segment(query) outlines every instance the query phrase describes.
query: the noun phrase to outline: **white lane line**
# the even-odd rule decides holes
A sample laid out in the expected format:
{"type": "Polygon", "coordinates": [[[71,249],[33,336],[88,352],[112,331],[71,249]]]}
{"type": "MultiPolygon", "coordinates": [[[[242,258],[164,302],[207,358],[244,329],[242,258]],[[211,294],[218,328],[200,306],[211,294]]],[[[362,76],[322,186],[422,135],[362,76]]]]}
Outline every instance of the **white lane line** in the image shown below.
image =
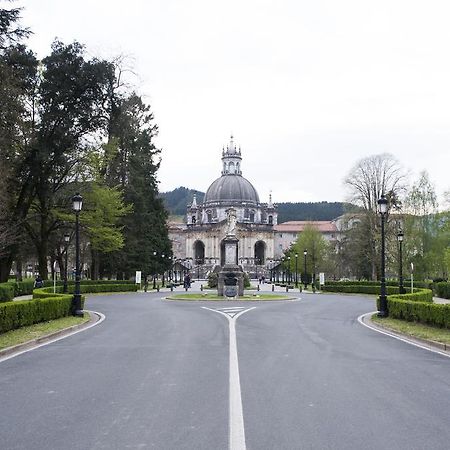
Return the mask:
{"type": "Polygon", "coordinates": [[[448,357],[450,357],[449,353],[441,351],[432,347],[424,345],[408,339],[409,338],[404,338],[394,333],[384,330],[375,327],[365,322],[364,319],[373,315],[376,311],[371,312],[363,314],[358,317],[358,322],[368,328],[379,333],[386,335],[401,341],[420,348],[448,357]]]}
{"type": "Polygon", "coordinates": [[[104,321],[106,317],[105,315],[99,312],[84,310],[87,312],[95,314],[101,318],[99,320],[89,325],[60,336],[54,338],[50,338],[50,340],[44,342],[25,349],[0,358],[0,363],[4,361],[8,360],[20,355],[36,349],[53,343],[71,336],[80,332],[88,330],[88,329],[98,325],[104,321]]]}
{"type": "Polygon", "coordinates": [[[243,416],[242,400],[240,382],[238,358],[237,347],[236,330],[235,326],[237,318],[256,307],[253,307],[243,310],[232,316],[221,310],[217,310],[205,307],[201,308],[219,313],[227,318],[229,325],[229,366],[230,370],[229,377],[229,450],[246,450],[244,421],[243,416]]]}

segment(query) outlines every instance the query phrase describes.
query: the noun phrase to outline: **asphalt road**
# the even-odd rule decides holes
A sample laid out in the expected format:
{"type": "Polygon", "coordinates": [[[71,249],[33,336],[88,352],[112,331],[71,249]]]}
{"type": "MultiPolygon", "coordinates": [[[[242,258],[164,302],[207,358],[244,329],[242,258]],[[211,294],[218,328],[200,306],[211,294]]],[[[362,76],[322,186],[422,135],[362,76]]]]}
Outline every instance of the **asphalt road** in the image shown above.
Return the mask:
{"type": "Polygon", "coordinates": [[[90,296],[86,307],[106,314],[104,323],[86,331],[0,363],[0,449],[196,449],[229,449],[230,407],[229,321],[225,316],[203,308],[219,309],[233,306],[256,307],[235,319],[245,442],[248,449],[450,449],[450,358],[411,346],[363,327],[356,321],[359,315],[374,309],[374,300],[366,297],[316,294],[303,295],[300,301],[278,302],[186,302],[161,300],[162,294],[139,294],[90,296]]]}

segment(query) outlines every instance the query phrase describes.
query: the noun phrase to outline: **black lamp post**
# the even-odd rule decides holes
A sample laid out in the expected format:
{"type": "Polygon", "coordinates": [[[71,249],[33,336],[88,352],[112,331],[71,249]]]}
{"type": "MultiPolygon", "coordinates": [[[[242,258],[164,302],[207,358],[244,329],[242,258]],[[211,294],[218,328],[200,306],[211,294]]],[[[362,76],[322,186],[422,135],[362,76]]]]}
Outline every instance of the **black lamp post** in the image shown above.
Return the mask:
{"type": "Polygon", "coordinates": [[[388,313],[387,306],[386,285],[385,274],[385,220],[387,211],[388,201],[383,193],[381,197],[378,201],[379,208],[379,212],[381,216],[381,287],[380,291],[379,302],[380,308],[378,314],[379,317],[387,317],[388,313]]]}
{"type": "Polygon", "coordinates": [[[83,311],[81,308],[80,278],[81,278],[80,261],[80,249],[79,226],[79,215],[82,208],[82,196],[77,192],[72,198],[73,209],[75,213],[76,218],[75,235],[76,259],[75,268],[75,287],[74,294],[72,302],[72,311],[73,315],[78,316],[84,316],[83,311]]]}
{"type": "Polygon", "coordinates": [[[298,255],[296,252],[295,257],[295,286],[298,287],[298,255]]]}
{"type": "Polygon", "coordinates": [[[63,293],[67,293],[68,289],[68,285],[67,287],[68,281],[68,247],[70,239],[70,235],[66,233],[65,235],[64,233],[65,251],[65,259],[64,278],[63,289],[63,293]]]}
{"type": "Polygon", "coordinates": [[[400,294],[404,294],[406,292],[404,288],[403,280],[403,276],[402,255],[402,246],[404,235],[402,230],[400,229],[397,235],[397,239],[399,244],[399,292],[400,294]]]}
{"type": "Polygon", "coordinates": [[[165,287],[165,262],[164,264],[165,253],[161,254],[162,262],[162,287],[165,287]]]}
{"type": "Polygon", "coordinates": [[[305,249],[303,253],[304,255],[304,288],[307,289],[307,249],[305,249]]]}
{"type": "Polygon", "coordinates": [[[154,265],[153,282],[153,288],[155,291],[156,287],[156,258],[157,252],[155,251],[153,252],[154,260],[154,265]]]}
{"type": "Polygon", "coordinates": [[[287,284],[291,285],[291,256],[288,256],[287,258],[288,262],[287,275],[287,284]]]}

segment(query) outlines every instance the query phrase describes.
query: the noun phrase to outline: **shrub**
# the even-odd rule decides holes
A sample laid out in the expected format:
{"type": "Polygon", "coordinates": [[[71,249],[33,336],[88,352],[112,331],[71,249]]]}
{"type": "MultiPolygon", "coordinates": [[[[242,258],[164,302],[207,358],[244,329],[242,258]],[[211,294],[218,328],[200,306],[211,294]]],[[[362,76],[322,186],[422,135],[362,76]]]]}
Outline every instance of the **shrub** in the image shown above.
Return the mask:
{"type": "Polygon", "coordinates": [[[388,309],[390,317],[403,320],[418,322],[440,327],[450,328],[450,304],[437,304],[429,302],[411,301],[406,301],[396,297],[388,299],[388,309]]]}
{"type": "MultiPolygon", "coordinates": [[[[55,319],[71,314],[71,309],[74,286],[73,282],[68,286],[69,294],[62,294],[63,287],[62,283],[58,283],[55,288],[56,292],[53,292],[53,285],[37,289],[32,290],[33,295],[33,299],[28,301],[10,301],[14,296],[15,291],[19,293],[28,293],[30,288],[35,283],[32,279],[30,285],[30,281],[15,283],[4,283],[0,284],[0,299],[4,297],[6,300],[0,304],[0,333],[24,326],[55,319]]],[[[99,283],[87,280],[80,287],[81,293],[96,292],[113,292],[136,291],[138,286],[131,282],[119,282],[115,281],[110,284],[105,282],[99,283]]],[[[84,296],[82,296],[82,308],[84,308],[84,296]]]]}
{"type": "Polygon", "coordinates": [[[435,284],[435,288],[436,294],[438,297],[443,298],[450,299],[450,283],[446,282],[439,282],[435,284]]]}
{"type": "Polygon", "coordinates": [[[12,300],[14,296],[14,287],[13,283],[1,283],[0,286],[0,302],[7,302],[12,300]]]}
{"type": "Polygon", "coordinates": [[[243,279],[244,284],[244,288],[249,288],[250,286],[250,280],[249,276],[245,271],[244,273],[244,281],[243,279]]]}
{"type": "Polygon", "coordinates": [[[211,272],[208,276],[208,287],[211,288],[216,288],[218,285],[218,273],[211,272]]]}

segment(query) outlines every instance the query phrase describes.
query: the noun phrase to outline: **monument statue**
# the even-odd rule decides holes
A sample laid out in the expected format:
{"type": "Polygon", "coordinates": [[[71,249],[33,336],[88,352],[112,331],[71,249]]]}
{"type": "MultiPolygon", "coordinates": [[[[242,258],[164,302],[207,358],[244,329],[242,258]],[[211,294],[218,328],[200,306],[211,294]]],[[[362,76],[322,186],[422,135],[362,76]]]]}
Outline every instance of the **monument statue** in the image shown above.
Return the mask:
{"type": "Polygon", "coordinates": [[[236,236],[236,231],[237,221],[236,210],[233,208],[229,208],[227,211],[227,236],[236,236]]]}

